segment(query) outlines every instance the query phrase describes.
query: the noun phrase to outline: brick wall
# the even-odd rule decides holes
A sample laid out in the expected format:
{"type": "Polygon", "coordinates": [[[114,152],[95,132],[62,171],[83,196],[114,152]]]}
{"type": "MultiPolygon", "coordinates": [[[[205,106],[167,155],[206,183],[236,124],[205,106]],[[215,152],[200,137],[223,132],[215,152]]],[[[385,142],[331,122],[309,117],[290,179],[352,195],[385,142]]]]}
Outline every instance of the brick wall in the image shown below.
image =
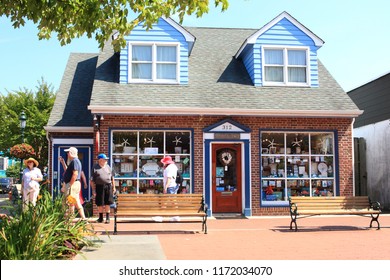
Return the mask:
{"type": "MultiPolygon", "coordinates": [[[[251,157],[252,212],[253,215],[284,215],[289,213],[287,207],[266,207],[260,208],[260,182],[259,165],[260,161],[259,156],[259,130],[269,129],[298,130],[313,130],[317,131],[322,130],[336,130],[339,144],[338,150],[339,162],[339,181],[340,195],[353,195],[353,190],[352,137],[351,122],[352,120],[348,118],[314,118],[262,117],[234,117],[233,120],[252,129],[250,149],[251,149],[251,157]]],[[[193,156],[194,162],[194,188],[196,193],[203,192],[203,129],[209,126],[225,119],[225,117],[201,116],[126,116],[104,115],[104,120],[101,121],[100,140],[100,152],[108,154],[109,140],[109,128],[139,129],[158,128],[164,129],[175,128],[181,128],[186,129],[191,127],[194,131],[194,152],[193,156]]],[[[96,158],[96,153],[92,158],[96,158]]]]}

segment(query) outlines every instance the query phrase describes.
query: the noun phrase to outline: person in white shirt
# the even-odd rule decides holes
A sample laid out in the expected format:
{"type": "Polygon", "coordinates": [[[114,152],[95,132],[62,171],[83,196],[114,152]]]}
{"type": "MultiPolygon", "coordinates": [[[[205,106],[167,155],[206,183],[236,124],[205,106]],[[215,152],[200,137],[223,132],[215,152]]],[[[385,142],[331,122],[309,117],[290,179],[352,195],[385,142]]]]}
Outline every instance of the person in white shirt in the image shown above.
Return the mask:
{"type": "MultiPolygon", "coordinates": [[[[162,164],[163,162],[164,169],[163,178],[163,182],[164,186],[163,191],[164,194],[177,194],[179,187],[180,186],[176,183],[176,179],[178,168],[175,163],[172,159],[171,156],[165,156],[161,161],[162,164]]],[[[180,221],[180,217],[179,216],[175,216],[170,218],[171,221],[180,221]]],[[[162,217],[157,216],[152,219],[157,222],[162,222],[162,217]]]]}
{"type": "Polygon", "coordinates": [[[39,165],[38,161],[33,158],[29,158],[23,161],[26,166],[23,172],[22,181],[23,210],[31,203],[34,207],[36,204],[37,198],[39,194],[40,186],[39,182],[43,181],[43,176],[40,169],[37,166],[39,165]]]}
{"type": "Polygon", "coordinates": [[[163,193],[174,194],[176,194],[179,188],[179,187],[176,183],[176,178],[178,169],[176,165],[172,159],[171,156],[166,156],[160,161],[163,163],[164,167],[164,171],[163,175],[164,175],[163,181],[164,187],[163,193]]]}

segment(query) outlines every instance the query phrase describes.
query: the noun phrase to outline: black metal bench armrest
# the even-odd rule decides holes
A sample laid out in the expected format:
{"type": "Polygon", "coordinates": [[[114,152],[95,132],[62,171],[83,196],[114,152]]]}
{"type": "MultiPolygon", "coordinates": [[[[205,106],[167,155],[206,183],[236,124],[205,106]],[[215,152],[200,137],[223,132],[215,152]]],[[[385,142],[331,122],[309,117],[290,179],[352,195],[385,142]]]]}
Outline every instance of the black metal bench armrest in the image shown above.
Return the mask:
{"type": "Polygon", "coordinates": [[[370,199],[370,208],[374,210],[381,210],[381,207],[379,202],[377,201],[373,202],[372,203],[370,199]]]}
{"type": "Polygon", "coordinates": [[[290,214],[296,215],[297,213],[298,205],[295,203],[290,203],[290,214]]]}
{"type": "Polygon", "coordinates": [[[208,208],[208,206],[205,202],[204,197],[202,197],[201,205],[198,211],[198,213],[201,212],[203,212],[207,214],[208,208]]]}

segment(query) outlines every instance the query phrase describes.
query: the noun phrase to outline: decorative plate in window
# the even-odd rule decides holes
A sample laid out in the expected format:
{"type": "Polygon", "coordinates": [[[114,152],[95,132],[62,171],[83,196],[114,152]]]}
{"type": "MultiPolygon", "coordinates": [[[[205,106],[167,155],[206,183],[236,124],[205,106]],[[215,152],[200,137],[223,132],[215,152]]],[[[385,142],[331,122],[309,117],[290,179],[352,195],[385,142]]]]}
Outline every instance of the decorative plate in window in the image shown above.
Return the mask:
{"type": "Polygon", "coordinates": [[[160,169],[159,165],[155,162],[148,162],[142,166],[142,171],[148,175],[149,176],[155,176],[159,170],[160,169]]]}
{"type": "Polygon", "coordinates": [[[328,165],[327,167],[326,163],[322,163],[324,162],[318,164],[318,170],[320,171],[321,175],[327,175],[328,165]]]}

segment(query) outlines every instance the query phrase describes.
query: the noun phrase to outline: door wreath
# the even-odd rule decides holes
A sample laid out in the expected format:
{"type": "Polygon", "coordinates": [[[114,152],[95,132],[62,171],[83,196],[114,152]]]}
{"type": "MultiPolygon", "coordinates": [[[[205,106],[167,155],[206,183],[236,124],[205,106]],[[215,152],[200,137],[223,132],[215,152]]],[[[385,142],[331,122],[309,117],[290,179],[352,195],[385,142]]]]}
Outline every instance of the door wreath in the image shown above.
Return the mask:
{"type": "Polygon", "coordinates": [[[227,169],[227,167],[233,164],[233,156],[231,152],[226,150],[219,153],[219,158],[220,162],[224,165],[225,169],[226,171],[227,169]]]}

